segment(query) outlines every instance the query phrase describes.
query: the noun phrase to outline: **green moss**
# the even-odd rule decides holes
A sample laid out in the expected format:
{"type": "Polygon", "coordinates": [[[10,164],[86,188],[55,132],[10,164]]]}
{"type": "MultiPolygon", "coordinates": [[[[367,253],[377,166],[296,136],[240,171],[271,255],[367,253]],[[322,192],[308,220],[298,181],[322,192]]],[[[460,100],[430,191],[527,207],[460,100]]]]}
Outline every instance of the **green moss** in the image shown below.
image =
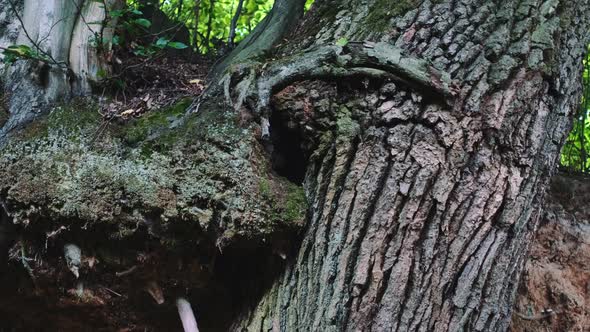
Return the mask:
{"type": "Polygon", "coordinates": [[[370,13],[367,17],[366,24],[371,30],[378,31],[385,31],[391,27],[391,20],[395,17],[401,17],[411,10],[417,8],[422,1],[418,0],[401,0],[397,1],[385,0],[377,0],[370,10],[370,13]]]}
{"type": "Polygon", "coordinates": [[[160,132],[167,130],[174,121],[179,119],[185,112],[186,108],[190,105],[191,101],[190,99],[186,98],[167,108],[157,111],[151,112],[141,117],[125,127],[123,132],[124,134],[124,138],[127,143],[134,144],[144,141],[152,135],[156,135],[160,132]]]}
{"type": "Polygon", "coordinates": [[[169,246],[194,239],[203,230],[215,230],[223,241],[231,242],[235,234],[250,238],[273,233],[278,228],[301,226],[306,210],[305,196],[302,188],[290,183],[286,179],[268,175],[269,161],[265,155],[259,152],[254,137],[249,129],[240,127],[235,112],[225,111],[217,105],[211,105],[196,114],[183,116],[189,100],[185,100],[167,109],[150,113],[129,123],[117,124],[114,120],[106,126],[94,105],[71,105],[54,109],[49,115],[33,123],[25,130],[32,139],[13,139],[0,153],[0,190],[11,193],[8,199],[26,208],[15,212],[15,221],[35,217],[57,222],[66,220],[90,225],[104,223],[113,226],[111,237],[124,238],[132,235],[148,215],[159,219],[164,229],[173,224],[195,231],[170,235],[173,241],[162,240],[169,246]],[[32,212],[26,206],[40,207],[32,212]]]}
{"type": "Polygon", "coordinates": [[[281,219],[290,222],[301,221],[304,219],[307,208],[307,201],[304,189],[300,186],[293,184],[289,184],[288,191],[286,197],[285,207],[282,212],[281,219]]]}
{"type": "Polygon", "coordinates": [[[260,193],[264,198],[268,199],[272,199],[272,193],[270,187],[269,181],[265,178],[261,178],[259,184],[259,189],[260,193]]]}
{"type": "Polygon", "coordinates": [[[48,136],[48,128],[46,119],[42,119],[35,122],[29,125],[24,129],[18,133],[16,137],[23,140],[29,140],[46,137],[48,136]]]}
{"type": "Polygon", "coordinates": [[[99,126],[102,120],[101,116],[96,105],[87,99],[80,98],[74,100],[67,105],[63,105],[55,108],[47,115],[37,120],[29,125],[17,134],[18,138],[29,141],[37,139],[44,139],[50,134],[60,134],[71,138],[75,137],[78,142],[81,135],[94,133],[99,126]]]}
{"type": "Polygon", "coordinates": [[[279,178],[271,179],[261,178],[259,182],[259,192],[263,200],[266,201],[271,208],[267,213],[270,220],[277,222],[282,222],[290,224],[295,223],[303,223],[307,209],[307,200],[303,187],[295,184],[283,178],[279,178]]]}
{"type": "Polygon", "coordinates": [[[91,127],[95,127],[99,125],[102,119],[97,106],[87,100],[81,99],[72,101],[69,105],[59,107],[53,110],[47,117],[47,124],[48,130],[58,130],[62,129],[70,131],[73,130],[78,131],[84,128],[91,127]]]}
{"type": "Polygon", "coordinates": [[[198,142],[206,141],[223,145],[231,145],[236,144],[244,140],[248,131],[239,126],[234,112],[226,112],[222,109],[201,110],[198,114],[185,115],[185,111],[192,101],[191,99],[184,99],[167,109],[147,114],[131,123],[120,126],[115,130],[122,139],[129,145],[140,149],[142,156],[149,158],[154,152],[165,152],[174,147],[192,145],[198,142]]]}

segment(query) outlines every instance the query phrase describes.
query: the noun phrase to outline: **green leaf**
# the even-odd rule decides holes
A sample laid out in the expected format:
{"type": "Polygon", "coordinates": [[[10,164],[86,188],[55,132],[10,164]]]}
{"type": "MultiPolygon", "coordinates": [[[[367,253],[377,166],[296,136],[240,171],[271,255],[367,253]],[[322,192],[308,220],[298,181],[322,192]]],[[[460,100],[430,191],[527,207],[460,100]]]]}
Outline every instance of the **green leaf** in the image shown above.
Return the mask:
{"type": "Polygon", "coordinates": [[[175,49],[185,49],[189,47],[185,44],[181,42],[170,42],[166,45],[169,47],[175,49]]]}
{"type": "Polygon", "coordinates": [[[125,10],[113,10],[109,12],[110,17],[115,18],[117,18],[123,16],[125,12],[125,10]]]}
{"type": "Polygon", "coordinates": [[[152,23],[148,20],[144,18],[138,18],[140,19],[135,19],[134,22],[138,25],[139,25],[145,28],[150,28],[152,23]]]}
{"type": "Polygon", "coordinates": [[[155,46],[156,45],[159,48],[165,48],[168,44],[170,41],[170,40],[164,37],[160,37],[156,42],[155,46]]]}
{"type": "Polygon", "coordinates": [[[336,43],[337,46],[345,47],[349,42],[347,38],[340,38],[336,43]]]}
{"type": "Polygon", "coordinates": [[[102,69],[99,69],[97,72],[97,76],[99,79],[103,79],[107,77],[107,73],[106,70],[102,69]]]}

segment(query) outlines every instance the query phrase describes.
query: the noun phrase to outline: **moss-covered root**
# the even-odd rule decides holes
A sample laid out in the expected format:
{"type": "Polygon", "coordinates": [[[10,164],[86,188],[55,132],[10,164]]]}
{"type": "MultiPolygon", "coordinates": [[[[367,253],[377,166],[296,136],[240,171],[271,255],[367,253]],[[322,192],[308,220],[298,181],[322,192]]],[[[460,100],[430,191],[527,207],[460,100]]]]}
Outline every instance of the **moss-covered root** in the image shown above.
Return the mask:
{"type": "Polygon", "coordinates": [[[189,101],[182,101],[172,107],[146,114],[140,118],[124,123],[104,121],[92,103],[77,101],[70,105],[53,109],[49,114],[16,134],[0,151],[0,191],[17,224],[41,221],[44,229],[58,228],[65,224],[108,228],[112,238],[126,238],[145,226],[149,232],[171,246],[187,244],[207,234],[211,243],[229,245],[236,239],[260,239],[288,229],[297,231],[303,224],[306,208],[303,190],[282,178],[272,175],[270,161],[258,142],[253,129],[248,126],[242,127],[237,123],[235,113],[214,109],[204,109],[198,113],[184,118],[184,110],[189,101]],[[260,178],[266,179],[268,192],[261,190],[260,178]]]}

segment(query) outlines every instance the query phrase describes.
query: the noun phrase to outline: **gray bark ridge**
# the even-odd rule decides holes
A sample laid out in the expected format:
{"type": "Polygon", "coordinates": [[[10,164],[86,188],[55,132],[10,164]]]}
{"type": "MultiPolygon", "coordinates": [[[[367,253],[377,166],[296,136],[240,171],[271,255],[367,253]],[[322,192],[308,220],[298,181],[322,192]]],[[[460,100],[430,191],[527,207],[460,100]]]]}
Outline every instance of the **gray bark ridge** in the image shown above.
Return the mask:
{"type": "MultiPolygon", "coordinates": [[[[426,60],[461,84],[454,107],[437,103],[412,87],[386,81],[364,93],[345,92],[323,98],[299,92],[315,115],[328,112],[334,120],[328,131],[331,143],[321,145],[309,167],[306,180],[312,204],[309,226],[298,254],[281,277],[256,306],[235,321],[235,329],[286,331],[502,331],[508,329],[514,297],[530,241],[537,223],[548,179],[552,173],[580,95],[579,77],[587,43],[588,17],[575,15],[589,10],[589,1],[422,1],[400,11],[396,4],[382,1],[354,2],[333,1],[318,5],[314,14],[322,20],[307,20],[312,26],[301,31],[315,31],[317,35],[302,37],[320,44],[332,43],[346,35],[356,40],[377,39],[404,49],[407,53],[426,60]],[[388,17],[380,12],[397,13],[399,17],[388,17]]],[[[292,86],[280,93],[292,93],[292,86]]]]}

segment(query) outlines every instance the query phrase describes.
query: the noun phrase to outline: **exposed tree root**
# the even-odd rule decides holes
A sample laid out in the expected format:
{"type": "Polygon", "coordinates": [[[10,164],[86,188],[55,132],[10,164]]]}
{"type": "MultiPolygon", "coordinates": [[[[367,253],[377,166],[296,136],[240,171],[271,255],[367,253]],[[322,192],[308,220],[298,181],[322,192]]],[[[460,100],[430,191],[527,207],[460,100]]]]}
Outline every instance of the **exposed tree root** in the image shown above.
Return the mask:
{"type": "Polygon", "coordinates": [[[197,325],[196,319],[190,304],[186,299],[182,298],[178,298],[176,302],[180,318],[182,322],[183,328],[185,332],[199,332],[197,325]]]}
{"type": "MultiPolygon", "coordinates": [[[[394,81],[413,88],[425,95],[430,96],[450,106],[459,89],[456,83],[450,79],[450,75],[435,68],[428,61],[407,55],[404,50],[386,43],[376,43],[368,42],[360,43],[354,42],[344,46],[333,45],[320,47],[312,50],[276,61],[266,62],[252,61],[230,67],[217,85],[209,88],[200,99],[210,98],[222,89],[227,103],[237,111],[245,104],[261,118],[262,136],[268,135],[267,124],[270,113],[269,106],[272,95],[283,88],[298,81],[314,79],[336,80],[353,77],[365,77],[374,79],[394,81]]],[[[198,111],[198,100],[195,108],[188,111],[198,111]]]]}

